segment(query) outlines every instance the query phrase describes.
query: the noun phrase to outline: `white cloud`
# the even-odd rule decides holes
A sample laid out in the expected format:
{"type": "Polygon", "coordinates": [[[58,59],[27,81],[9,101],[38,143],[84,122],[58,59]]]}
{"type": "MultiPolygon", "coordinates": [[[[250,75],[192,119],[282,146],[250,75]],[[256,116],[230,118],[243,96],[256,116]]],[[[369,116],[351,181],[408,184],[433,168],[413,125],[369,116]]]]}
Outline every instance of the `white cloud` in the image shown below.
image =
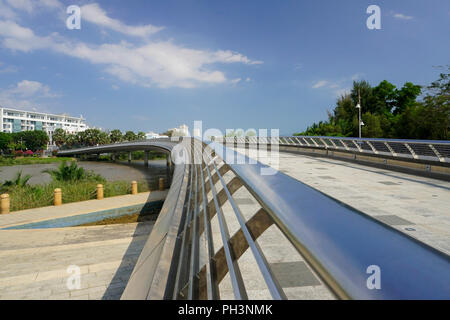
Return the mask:
{"type": "Polygon", "coordinates": [[[56,0],[41,0],[37,1],[39,2],[41,6],[45,6],[49,8],[59,8],[63,7],[62,3],[60,1],[56,0]]]}
{"type": "Polygon", "coordinates": [[[125,24],[118,20],[109,17],[103,9],[96,3],[92,3],[81,7],[81,12],[83,21],[87,21],[102,27],[108,28],[117,32],[132,36],[146,37],[159,31],[165,27],[157,27],[152,25],[136,26],[130,26],[125,24]]]}
{"type": "Polygon", "coordinates": [[[317,89],[321,88],[323,89],[327,89],[335,95],[340,96],[350,92],[351,91],[351,87],[349,86],[349,82],[355,81],[359,79],[361,75],[357,73],[349,77],[346,77],[336,81],[326,80],[322,80],[314,82],[312,86],[313,89],[317,89]]]}
{"type": "Polygon", "coordinates": [[[0,18],[11,19],[15,19],[17,15],[16,14],[13,9],[12,9],[2,0],[0,0],[0,18]]]}
{"type": "Polygon", "coordinates": [[[415,17],[405,15],[401,13],[397,13],[393,14],[393,17],[397,19],[404,20],[410,20],[414,18],[415,17]]]}
{"type": "Polygon", "coordinates": [[[15,9],[24,10],[28,12],[29,13],[31,13],[33,9],[33,2],[30,0],[6,0],[9,5],[15,9]]]}
{"type": "Polygon", "coordinates": [[[253,61],[246,57],[236,52],[233,52],[229,50],[226,51],[220,50],[216,52],[211,56],[211,63],[213,62],[234,63],[238,62],[241,63],[253,65],[256,64],[261,64],[264,62],[260,61],[253,61]]]}
{"type": "Polygon", "coordinates": [[[240,63],[250,65],[263,63],[259,61],[254,61],[239,53],[228,50],[220,50],[215,52],[186,48],[175,44],[170,41],[153,42],[149,41],[142,45],[134,45],[124,41],[114,44],[89,45],[82,42],[68,41],[56,33],[44,37],[36,36],[31,29],[23,27],[12,21],[0,21],[0,38],[3,38],[3,46],[12,50],[27,52],[40,49],[47,49],[96,64],[105,65],[105,71],[117,77],[123,81],[143,86],[176,87],[192,88],[201,84],[211,84],[222,83],[226,81],[226,77],[222,71],[211,69],[213,64],[220,63],[240,63]]]}
{"type": "Polygon", "coordinates": [[[58,95],[51,93],[51,92],[49,87],[37,81],[23,80],[21,82],[17,83],[16,87],[8,91],[12,94],[19,95],[25,97],[55,97],[58,95]]]}
{"type": "Polygon", "coordinates": [[[3,62],[0,61],[0,74],[10,73],[14,73],[18,71],[18,68],[14,66],[9,65],[5,66],[3,62]]]}
{"type": "Polygon", "coordinates": [[[62,8],[62,4],[57,0],[6,0],[10,7],[15,8],[13,9],[25,11],[28,13],[31,13],[38,8],[50,8],[48,9],[62,8]]]}
{"type": "MultiPolygon", "coordinates": [[[[125,34],[144,38],[144,42],[140,44],[134,44],[124,41],[117,43],[89,44],[75,40],[69,40],[56,33],[43,36],[36,35],[33,30],[22,26],[12,19],[0,20],[0,42],[3,47],[16,51],[29,52],[37,50],[47,50],[86,61],[96,65],[104,65],[104,71],[126,82],[146,87],[155,86],[164,88],[173,87],[191,88],[204,84],[212,84],[225,83],[227,79],[223,71],[218,70],[216,64],[225,64],[238,63],[248,65],[262,64],[262,61],[252,60],[240,53],[229,50],[222,50],[212,51],[187,48],[176,44],[172,41],[151,41],[145,37],[161,29],[150,25],[140,26],[128,26],[117,20],[110,18],[100,6],[94,3],[82,7],[82,18],[103,27],[125,34]]],[[[15,7],[26,11],[34,6],[45,6],[49,8],[62,5],[58,0],[14,1],[15,7]]]]}
{"type": "Polygon", "coordinates": [[[37,49],[41,49],[46,48],[52,45],[53,41],[50,37],[40,37],[36,36],[32,30],[28,28],[25,28],[12,21],[0,21],[0,37],[3,37],[3,46],[13,50],[17,50],[26,52],[37,49]]]}
{"type": "Polygon", "coordinates": [[[315,89],[320,88],[326,86],[329,82],[326,80],[322,80],[318,81],[314,84],[313,84],[312,88],[315,89]]]}
{"type": "Polygon", "coordinates": [[[121,89],[120,88],[120,87],[116,85],[112,85],[112,89],[117,90],[121,89]]]}
{"type": "Polygon", "coordinates": [[[235,85],[239,83],[239,81],[240,83],[242,79],[240,78],[235,78],[237,79],[232,79],[231,82],[234,86],[235,85]]]}
{"type": "Polygon", "coordinates": [[[49,111],[39,103],[45,99],[59,97],[59,95],[53,93],[48,86],[36,81],[22,80],[12,87],[6,89],[0,90],[0,106],[6,107],[22,109],[22,108],[29,109],[39,108],[42,111],[49,111]]]}

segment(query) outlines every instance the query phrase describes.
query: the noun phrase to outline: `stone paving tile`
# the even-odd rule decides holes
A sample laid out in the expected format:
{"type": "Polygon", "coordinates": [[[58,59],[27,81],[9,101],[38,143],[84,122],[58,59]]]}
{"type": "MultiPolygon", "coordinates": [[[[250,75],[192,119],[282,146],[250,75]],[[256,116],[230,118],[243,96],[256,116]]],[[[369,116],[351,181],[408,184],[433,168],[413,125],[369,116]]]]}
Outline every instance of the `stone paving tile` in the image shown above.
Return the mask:
{"type": "MultiPolygon", "coordinates": [[[[354,208],[372,216],[396,216],[411,223],[416,231],[407,231],[403,226],[386,222],[396,229],[408,234],[429,245],[450,255],[450,182],[382,169],[379,169],[335,159],[315,157],[306,155],[280,153],[279,169],[286,174],[354,208]],[[324,167],[329,168],[324,176],[324,170],[317,170],[324,167]]],[[[267,159],[261,158],[260,162],[267,163],[267,159]]],[[[244,152],[240,148],[238,152],[244,152]]]]}
{"type": "MultiPolygon", "coordinates": [[[[38,230],[15,230],[17,238],[3,237],[5,247],[17,240],[25,239],[31,233],[39,245],[34,248],[26,247],[24,241],[18,249],[0,251],[0,299],[102,299],[105,294],[109,298],[118,299],[123,291],[153,224],[144,223],[140,224],[115,225],[99,228],[95,227],[73,228],[38,230]],[[67,281],[71,274],[67,272],[67,268],[70,264],[81,266],[80,288],[76,290],[68,290],[67,281]],[[119,238],[115,240],[112,236],[116,227],[119,238]],[[107,236],[101,233],[106,229],[107,236]],[[122,237],[125,233],[129,237],[122,237]]],[[[0,230],[0,238],[4,231],[0,230]]],[[[37,245],[33,241],[32,246],[37,245]]]]}

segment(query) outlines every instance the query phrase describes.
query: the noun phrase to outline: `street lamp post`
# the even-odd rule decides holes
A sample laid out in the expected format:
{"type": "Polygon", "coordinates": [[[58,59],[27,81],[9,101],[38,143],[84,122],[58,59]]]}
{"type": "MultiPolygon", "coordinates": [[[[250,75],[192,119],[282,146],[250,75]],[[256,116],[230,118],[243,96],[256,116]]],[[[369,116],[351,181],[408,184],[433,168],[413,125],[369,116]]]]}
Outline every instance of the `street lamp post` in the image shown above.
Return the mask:
{"type": "Polygon", "coordinates": [[[361,119],[361,104],[360,91],[358,88],[358,103],[356,107],[357,108],[358,108],[359,117],[358,118],[359,134],[359,138],[361,138],[361,126],[364,125],[364,124],[361,119]]]}

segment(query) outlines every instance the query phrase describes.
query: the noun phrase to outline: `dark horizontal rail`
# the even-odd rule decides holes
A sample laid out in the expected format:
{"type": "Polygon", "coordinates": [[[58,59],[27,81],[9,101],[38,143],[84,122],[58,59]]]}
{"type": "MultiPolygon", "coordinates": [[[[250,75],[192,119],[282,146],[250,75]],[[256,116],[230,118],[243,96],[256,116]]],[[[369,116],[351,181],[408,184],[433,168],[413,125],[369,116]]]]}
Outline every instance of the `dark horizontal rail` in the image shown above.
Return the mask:
{"type": "MultiPolygon", "coordinates": [[[[234,151],[235,163],[247,163],[245,164],[229,164],[232,171],[238,176],[260,204],[270,215],[286,236],[316,270],[332,290],[341,298],[372,299],[450,299],[450,261],[448,256],[354,209],[344,205],[314,189],[280,172],[273,175],[261,175],[261,171],[265,166],[260,163],[252,164],[245,155],[234,151]],[[366,269],[372,265],[378,265],[381,269],[382,286],[380,290],[371,290],[366,287],[367,276],[366,269]]],[[[225,157],[225,147],[221,144],[213,142],[209,146],[221,157],[225,157]]]]}

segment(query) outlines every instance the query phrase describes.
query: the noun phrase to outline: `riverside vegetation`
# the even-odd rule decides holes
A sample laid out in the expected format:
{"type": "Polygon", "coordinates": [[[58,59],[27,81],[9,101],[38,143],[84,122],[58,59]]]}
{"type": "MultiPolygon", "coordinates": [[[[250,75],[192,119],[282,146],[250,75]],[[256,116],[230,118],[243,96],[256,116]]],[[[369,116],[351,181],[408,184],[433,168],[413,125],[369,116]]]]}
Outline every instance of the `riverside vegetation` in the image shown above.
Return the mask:
{"type": "MultiPolygon", "coordinates": [[[[54,189],[59,187],[62,191],[63,197],[63,203],[67,203],[90,200],[96,198],[96,187],[100,182],[104,187],[104,197],[108,197],[129,194],[131,190],[130,181],[107,181],[102,176],[78,166],[75,162],[62,161],[58,168],[51,170],[49,169],[42,171],[51,175],[53,181],[47,184],[35,185],[29,185],[28,180],[32,177],[28,175],[23,176],[21,171],[17,172],[15,178],[10,181],[5,181],[0,188],[2,193],[8,193],[10,196],[10,210],[15,211],[52,205],[54,189]]],[[[150,187],[147,182],[138,181],[138,190],[142,192],[150,191],[150,187]]]]}

